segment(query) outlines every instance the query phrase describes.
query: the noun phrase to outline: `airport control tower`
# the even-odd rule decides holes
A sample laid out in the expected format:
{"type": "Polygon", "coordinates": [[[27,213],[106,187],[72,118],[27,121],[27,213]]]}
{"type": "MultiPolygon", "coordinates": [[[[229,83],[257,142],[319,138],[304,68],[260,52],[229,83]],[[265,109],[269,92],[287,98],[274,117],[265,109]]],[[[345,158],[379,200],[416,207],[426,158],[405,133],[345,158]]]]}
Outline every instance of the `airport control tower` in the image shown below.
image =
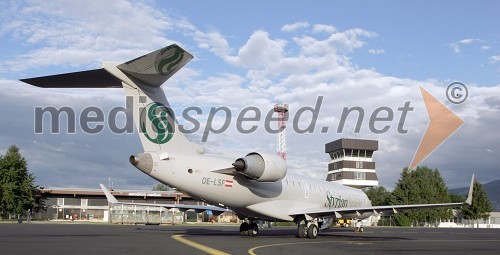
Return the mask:
{"type": "Polygon", "coordinates": [[[351,139],[344,138],[325,144],[325,152],[330,154],[331,161],[328,166],[328,174],[326,180],[338,183],[344,185],[358,188],[378,186],[378,180],[375,168],[375,163],[373,159],[373,154],[378,148],[378,141],[374,140],[356,139],[351,139]]]}

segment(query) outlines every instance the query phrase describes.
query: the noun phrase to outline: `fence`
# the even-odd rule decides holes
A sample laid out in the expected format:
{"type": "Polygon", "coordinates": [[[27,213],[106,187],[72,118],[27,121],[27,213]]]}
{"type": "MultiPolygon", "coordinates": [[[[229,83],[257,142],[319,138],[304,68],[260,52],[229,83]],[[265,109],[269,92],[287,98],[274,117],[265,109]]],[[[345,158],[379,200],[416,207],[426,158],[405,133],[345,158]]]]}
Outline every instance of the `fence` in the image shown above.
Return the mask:
{"type": "Polygon", "coordinates": [[[112,223],[130,224],[163,224],[168,223],[175,224],[184,222],[185,214],[177,209],[167,209],[160,207],[129,205],[119,204],[111,207],[111,219],[110,217],[112,223]]]}

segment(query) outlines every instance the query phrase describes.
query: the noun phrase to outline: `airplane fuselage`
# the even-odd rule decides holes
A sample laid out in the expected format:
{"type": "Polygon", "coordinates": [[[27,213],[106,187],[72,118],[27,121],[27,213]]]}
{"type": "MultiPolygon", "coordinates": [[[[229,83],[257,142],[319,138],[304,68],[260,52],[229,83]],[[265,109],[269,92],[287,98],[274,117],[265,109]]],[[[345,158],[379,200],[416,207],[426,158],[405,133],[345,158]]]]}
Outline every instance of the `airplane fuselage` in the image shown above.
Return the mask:
{"type": "MultiPolygon", "coordinates": [[[[282,180],[274,182],[259,182],[248,178],[240,174],[229,175],[212,171],[216,169],[222,169],[232,165],[233,159],[217,155],[200,154],[196,156],[181,156],[171,157],[166,160],[156,160],[152,171],[148,175],[162,182],[175,187],[179,190],[188,194],[195,198],[213,205],[227,207],[243,216],[254,218],[283,221],[294,221],[291,213],[296,210],[307,209],[361,207],[371,206],[371,202],[362,190],[304,176],[288,173],[282,180]]],[[[344,217],[356,216],[358,218],[364,218],[370,215],[345,215],[344,217]]]]}

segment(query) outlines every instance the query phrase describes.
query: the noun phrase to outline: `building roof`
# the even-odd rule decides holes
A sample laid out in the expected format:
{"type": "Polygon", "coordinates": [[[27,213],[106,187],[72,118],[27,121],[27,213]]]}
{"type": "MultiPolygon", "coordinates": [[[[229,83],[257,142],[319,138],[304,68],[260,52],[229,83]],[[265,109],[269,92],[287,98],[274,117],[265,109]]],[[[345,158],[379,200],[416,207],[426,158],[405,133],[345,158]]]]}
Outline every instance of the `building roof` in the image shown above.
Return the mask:
{"type": "MultiPolygon", "coordinates": [[[[190,198],[190,196],[184,194],[177,191],[161,191],[139,190],[112,190],[112,194],[120,197],[124,197],[163,198],[181,197],[182,198],[190,198]]],[[[47,196],[70,196],[74,197],[81,196],[104,196],[104,192],[100,189],[78,188],[60,188],[51,187],[47,188],[40,188],[41,194],[47,196]]]]}
{"type": "Polygon", "coordinates": [[[325,145],[325,152],[328,153],[343,149],[348,149],[365,150],[374,151],[378,150],[378,141],[376,140],[358,139],[342,138],[331,142],[326,144],[325,145]]]}

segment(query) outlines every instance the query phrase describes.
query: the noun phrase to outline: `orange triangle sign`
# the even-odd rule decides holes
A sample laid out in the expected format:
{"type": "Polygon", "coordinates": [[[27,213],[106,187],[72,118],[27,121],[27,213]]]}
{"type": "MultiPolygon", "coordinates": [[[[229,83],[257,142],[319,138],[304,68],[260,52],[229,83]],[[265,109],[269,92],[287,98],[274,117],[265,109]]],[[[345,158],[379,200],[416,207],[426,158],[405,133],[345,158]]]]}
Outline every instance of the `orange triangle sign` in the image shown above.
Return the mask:
{"type": "Polygon", "coordinates": [[[410,165],[409,169],[412,170],[456,131],[463,125],[464,121],[434,97],[420,85],[420,89],[426,109],[430,121],[422,139],[410,165]]]}

